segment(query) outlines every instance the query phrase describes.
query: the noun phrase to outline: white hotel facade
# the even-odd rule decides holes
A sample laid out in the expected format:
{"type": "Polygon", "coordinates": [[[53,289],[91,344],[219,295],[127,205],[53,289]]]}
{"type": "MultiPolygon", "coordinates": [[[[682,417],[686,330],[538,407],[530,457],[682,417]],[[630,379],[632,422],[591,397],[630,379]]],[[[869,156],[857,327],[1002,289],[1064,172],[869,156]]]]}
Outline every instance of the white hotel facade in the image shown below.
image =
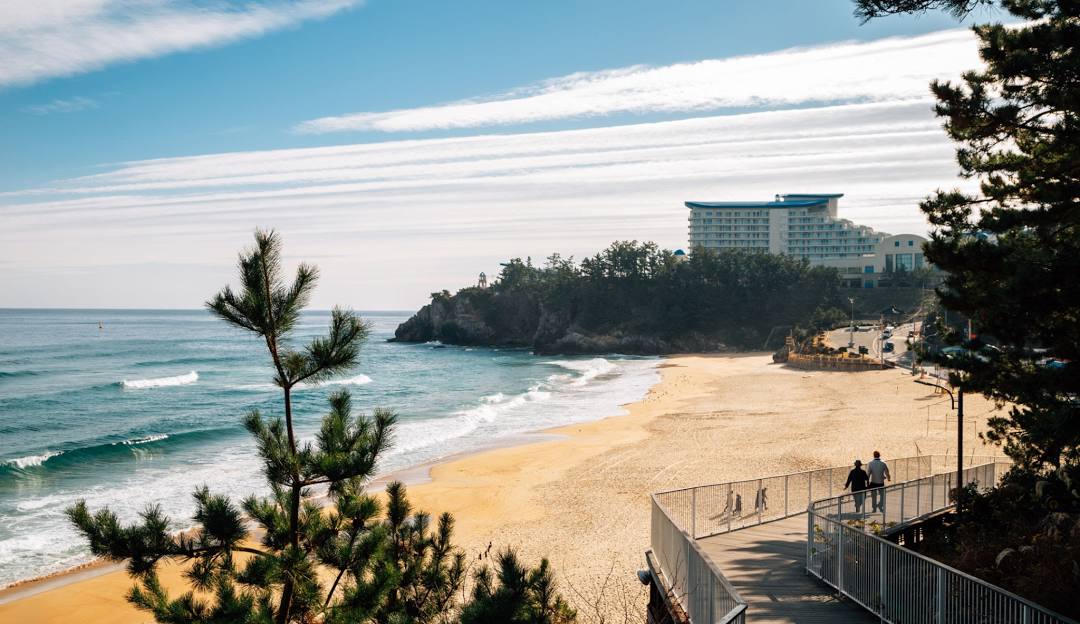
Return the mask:
{"type": "Polygon", "coordinates": [[[897,272],[910,272],[925,266],[922,249],[925,238],[911,234],[891,235],[838,218],[838,202],[843,194],[780,194],[772,201],[746,202],[684,202],[689,211],[689,241],[691,248],[755,250],[807,259],[812,264],[838,268],[846,287],[875,288],[881,279],[897,272]]]}

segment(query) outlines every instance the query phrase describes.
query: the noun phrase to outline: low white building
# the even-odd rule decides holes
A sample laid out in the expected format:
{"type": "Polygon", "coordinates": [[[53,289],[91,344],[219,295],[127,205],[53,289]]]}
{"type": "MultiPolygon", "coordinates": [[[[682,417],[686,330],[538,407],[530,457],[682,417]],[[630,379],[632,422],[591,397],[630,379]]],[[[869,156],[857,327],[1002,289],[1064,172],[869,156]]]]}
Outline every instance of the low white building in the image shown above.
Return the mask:
{"type": "Polygon", "coordinates": [[[756,250],[807,259],[812,264],[839,268],[845,287],[875,288],[882,278],[923,268],[922,244],[927,239],[913,234],[889,235],[838,217],[838,201],[842,194],[778,194],[773,201],[743,202],[684,202],[689,211],[689,241],[691,248],[756,250]]]}

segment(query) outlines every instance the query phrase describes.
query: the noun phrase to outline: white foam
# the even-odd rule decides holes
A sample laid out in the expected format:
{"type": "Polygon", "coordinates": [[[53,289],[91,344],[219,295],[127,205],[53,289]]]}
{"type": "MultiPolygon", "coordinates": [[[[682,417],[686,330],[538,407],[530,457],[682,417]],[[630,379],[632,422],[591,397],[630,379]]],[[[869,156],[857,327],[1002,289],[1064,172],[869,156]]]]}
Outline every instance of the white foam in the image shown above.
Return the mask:
{"type": "Polygon", "coordinates": [[[153,434],[145,437],[126,440],[113,444],[132,445],[136,445],[148,443],[163,440],[169,437],[167,434],[153,434]]]}
{"type": "Polygon", "coordinates": [[[195,383],[198,379],[198,375],[194,370],[186,374],[168,377],[147,379],[127,380],[121,380],[121,386],[126,389],[141,389],[185,385],[195,383]]]}
{"type": "Polygon", "coordinates": [[[41,465],[50,458],[58,456],[63,452],[46,451],[39,455],[34,455],[22,457],[5,461],[6,464],[22,469],[41,465]]]}
{"type": "Polygon", "coordinates": [[[313,384],[311,386],[344,385],[362,385],[370,383],[372,380],[368,375],[360,374],[353,377],[345,379],[330,380],[313,384]]]}
{"type": "Polygon", "coordinates": [[[467,436],[488,425],[494,425],[508,415],[528,405],[550,399],[553,394],[541,383],[536,383],[525,392],[508,399],[502,392],[481,397],[477,406],[455,412],[450,417],[421,421],[408,421],[399,423],[396,428],[394,443],[391,452],[395,454],[403,454],[422,449],[429,449],[449,441],[467,436]]]}
{"type": "MultiPolygon", "coordinates": [[[[614,372],[618,366],[614,363],[604,358],[593,358],[588,360],[562,360],[547,362],[550,364],[555,365],[581,374],[571,382],[577,386],[584,385],[598,376],[614,372]]],[[[551,378],[557,378],[554,374],[551,378]]]]}

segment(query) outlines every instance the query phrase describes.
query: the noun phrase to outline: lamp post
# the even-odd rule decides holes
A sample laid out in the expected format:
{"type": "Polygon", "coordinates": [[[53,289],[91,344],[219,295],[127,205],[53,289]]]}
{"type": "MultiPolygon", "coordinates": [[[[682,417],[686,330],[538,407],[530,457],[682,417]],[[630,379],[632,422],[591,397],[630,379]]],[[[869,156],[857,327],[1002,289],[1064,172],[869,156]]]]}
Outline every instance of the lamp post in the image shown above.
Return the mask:
{"type": "Polygon", "coordinates": [[[854,298],[849,297],[849,301],[851,305],[851,317],[849,331],[849,343],[848,348],[850,349],[854,347],[854,298]]]}

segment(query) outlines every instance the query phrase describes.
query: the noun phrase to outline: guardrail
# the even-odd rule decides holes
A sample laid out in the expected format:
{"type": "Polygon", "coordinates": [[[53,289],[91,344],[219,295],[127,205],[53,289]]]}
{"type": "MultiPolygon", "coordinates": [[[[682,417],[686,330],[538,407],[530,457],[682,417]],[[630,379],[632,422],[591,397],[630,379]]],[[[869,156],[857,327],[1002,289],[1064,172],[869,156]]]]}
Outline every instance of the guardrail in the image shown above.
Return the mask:
{"type": "MultiPolygon", "coordinates": [[[[881,538],[874,533],[891,525],[899,526],[951,506],[948,493],[954,488],[955,472],[930,476],[876,490],[885,509],[879,514],[856,510],[857,495],[849,494],[814,502],[808,512],[807,571],[888,623],[949,624],[969,623],[1078,624],[1074,621],[1002,589],[881,538]],[[881,522],[875,526],[866,520],[876,521],[880,514],[881,522]]],[[[993,486],[1009,464],[990,462],[963,470],[963,485],[974,484],[983,487],[993,486]]],[[[873,505],[868,491],[864,505],[873,505]]]]}
{"type": "MultiPolygon", "coordinates": [[[[667,591],[695,624],[745,623],[746,603],[715,564],[697,546],[695,540],[804,513],[818,497],[832,500],[842,489],[851,465],[785,474],[771,477],[697,486],[652,494],[651,548],[667,591]]],[[[893,481],[911,481],[933,474],[936,466],[945,469],[955,464],[955,456],[918,456],[888,460],[893,481]]],[[[971,457],[969,463],[984,459],[971,457]]]]}
{"type": "MultiPolygon", "coordinates": [[[[851,466],[849,465],[754,479],[721,483],[666,491],[652,495],[667,511],[672,521],[692,537],[698,539],[804,513],[816,498],[831,498],[842,491],[851,466]]],[[[892,481],[908,481],[932,474],[936,463],[947,459],[940,456],[920,456],[888,460],[892,481]]]]}
{"type": "Polygon", "coordinates": [[[700,549],[695,540],[674,522],[654,495],[652,499],[651,532],[652,552],[659,564],[664,587],[683,610],[693,624],[745,624],[746,603],[717,567],[700,549]]]}

